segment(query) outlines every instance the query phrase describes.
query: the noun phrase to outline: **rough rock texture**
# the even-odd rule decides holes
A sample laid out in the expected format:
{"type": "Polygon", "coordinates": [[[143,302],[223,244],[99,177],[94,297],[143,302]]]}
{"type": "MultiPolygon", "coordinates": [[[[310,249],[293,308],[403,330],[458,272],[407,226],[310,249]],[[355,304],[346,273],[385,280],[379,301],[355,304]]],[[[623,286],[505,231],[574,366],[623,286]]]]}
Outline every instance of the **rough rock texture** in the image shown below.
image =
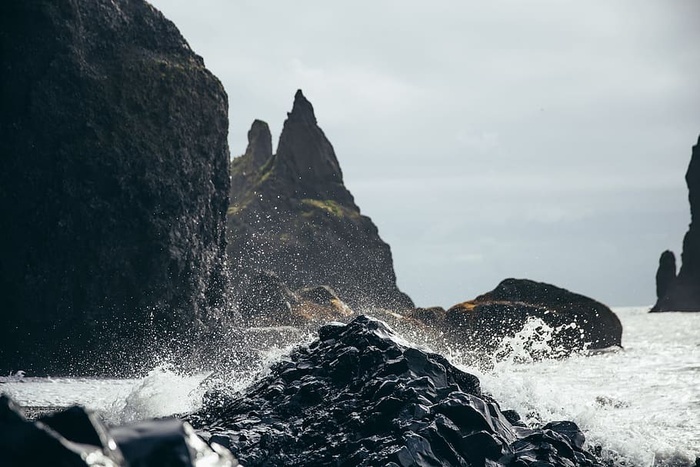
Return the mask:
{"type": "Polygon", "coordinates": [[[454,335],[486,351],[493,350],[504,337],[511,336],[522,330],[526,322],[534,318],[538,318],[553,329],[550,345],[562,354],[584,349],[598,349],[621,345],[622,326],[617,316],[606,306],[589,298],[552,285],[523,279],[505,279],[493,290],[474,299],[454,306],[447,310],[444,327],[454,335]]]}
{"type": "Polygon", "coordinates": [[[239,311],[243,320],[243,324],[247,326],[297,326],[304,327],[317,325],[330,321],[347,321],[356,314],[339,299],[333,290],[326,286],[319,286],[300,289],[294,292],[274,274],[262,272],[252,277],[241,294],[239,302],[239,311]]]}
{"type": "Polygon", "coordinates": [[[3,308],[0,317],[0,372],[23,368],[33,374],[44,372],[99,372],[118,360],[122,369],[149,353],[148,343],[158,346],[196,334],[207,325],[222,294],[225,263],[225,215],[228,199],[227,96],[218,80],[205,68],[202,58],[193,53],[174,25],[144,0],[6,0],[0,3],[0,146],[3,167],[0,173],[0,294],[3,308]]]}
{"type": "Polygon", "coordinates": [[[308,347],[295,350],[288,359],[273,367],[270,374],[236,396],[218,392],[210,392],[208,405],[201,411],[186,417],[204,439],[227,447],[248,467],[263,465],[416,466],[529,466],[552,465],[586,466],[597,465],[593,457],[583,450],[584,436],[572,422],[556,422],[540,428],[526,428],[512,411],[502,412],[496,402],[482,393],[478,379],[454,367],[443,357],[401,344],[391,330],[382,322],[360,316],[347,325],[328,325],[319,330],[319,339],[308,347]]]}
{"type": "Polygon", "coordinates": [[[269,128],[264,122],[256,121],[249,132],[249,145],[244,155],[234,160],[232,166],[231,205],[228,212],[229,260],[232,266],[234,284],[245,284],[262,271],[271,271],[292,289],[328,284],[352,309],[372,308],[407,309],[412,307],[411,299],[397,289],[390,248],[379,236],[377,228],[368,217],[362,215],[351,194],[344,186],[342,173],[332,146],[317,124],[312,106],[299,90],[280,137],[277,152],[273,154],[269,128]]]}
{"type": "Polygon", "coordinates": [[[189,425],[176,419],[140,422],[126,426],[109,428],[104,425],[95,414],[79,407],[72,407],[61,412],[40,417],[36,422],[27,420],[22,411],[12,400],[3,395],[0,399],[0,464],[6,467],[44,466],[147,467],[192,467],[205,464],[211,467],[235,467],[239,463],[224,449],[213,444],[211,449],[197,436],[189,425]]]}
{"type": "Polygon", "coordinates": [[[673,261],[673,277],[671,277],[668,255],[664,260],[664,255],[671,252],[664,252],[661,257],[659,268],[657,272],[657,302],[651,311],[700,311],[700,137],[697,144],[693,148],[690,163],[685,177],[689,192],[689,198],[691,214],[691,222],[688,231],[684,237],[680,271],[675,277],[675,257],[673,261]],[[662,263],[667,260],[667,264],[662,263]]]}

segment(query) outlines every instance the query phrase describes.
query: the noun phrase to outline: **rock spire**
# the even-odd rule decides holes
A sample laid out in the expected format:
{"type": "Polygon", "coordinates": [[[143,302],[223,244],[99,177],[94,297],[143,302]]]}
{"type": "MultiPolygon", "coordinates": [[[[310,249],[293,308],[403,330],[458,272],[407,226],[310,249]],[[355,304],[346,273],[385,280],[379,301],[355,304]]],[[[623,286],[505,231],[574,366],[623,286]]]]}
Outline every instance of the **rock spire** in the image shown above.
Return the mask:
{"type": "Polygon", "coordinates": [[[691,219],[689,229],[684,238],[681,259],[682,264],[677,277],[675,273],[676,269],[675,258],[672,252],[666,251],[661,255],[659,267],[656,277],[657,287],[657,302],[651,311],[700,311],[700,136],[698,142],[693,148],[690,163],[685,177],[689,192],[691,219]]]}
{"type": "Polygon", "coordinates": [[[313,107],[300,90],[296,92],[292,109],[285,121],[276,152],[269,150],[267,127],[260,122],[254,123],[249,134],[249,145],[244,155],[234,160],[232,166],[231,205],[228,212],[228,250],[234,282],[241,286],[261,272],[272,272],[292,289],[324,285],[329,286],[353,309],[369,307],[404,309],[412,307],[412,301],[397,288],[390,247],[379,237],[378,230],[369,217],[363,216],[343,182],[343,175],[333,147],[317,123],[313,107]]]}

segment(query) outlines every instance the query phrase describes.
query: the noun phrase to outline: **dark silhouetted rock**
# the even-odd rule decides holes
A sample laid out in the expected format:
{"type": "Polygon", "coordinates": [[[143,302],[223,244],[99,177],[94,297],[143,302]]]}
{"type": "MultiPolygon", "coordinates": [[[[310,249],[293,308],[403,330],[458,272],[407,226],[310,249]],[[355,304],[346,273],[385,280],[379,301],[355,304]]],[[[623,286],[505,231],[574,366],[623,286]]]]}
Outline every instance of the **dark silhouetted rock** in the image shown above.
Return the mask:
{"type": "Polygon", "coordinates": [[[32,421],[27,420],[18,406],[4,394],[0,399],[0,464],[7,467],[46,466],[85,467],[89,466],[102,467],[192,467],[205,464],[212,467],[234,467],[239,464],[227,450],[215,445],[209,446],[197,436],[188,424],[175,419],[165,419],[154,421],[145,421],[119,427],[108,428],[91,412],[76,406],[32,421]]]}
{"type": "Polygon", "coordinates": [[[194,54],[175,26],[144,0],[36,0],[7,0],[0,3],[0,148],[3,162],[0,197],[0,292],[3,310],[0,319],[0,373],[21,367],[32,373],[114,372],[112,362],[119,361],[119,371],[130,372],[134,363],[172,342],[185,347],[188,336],[195,339],[218,316],[215,311],[225,286],[225,213],[228,205],[229,173],[227,97],[219,81],[205,68],[202,58],[194,54]]]}
{"type": "Polygon", "coordinates": [[[474,299],[454,306],[447,311],[445,327],[455,337],[488,351],[492,350],[506,337],[510,337],[521,331],[529,320],[538,318],[552,329],[552,339],[549,345],[558,353],[562,355],[582,349],[598,349],[621,345],[622,326],[617,316],[606,306],[592,299],[552,285],[523,279],[505,279],[493,290],[474,299]]]}
{"type": "Polygon", "coordinates": [[[292,289],[328,285],[353,309],[382,308],[402,310],[412,308],[412,301],[397,288],[390,249],[380,238],[376,227],[368,217],[362,215],[351,194],[344,186],[342,173],[332,146],[317,124],[312,106],[298,90],[280,137],[276,154],[272,153],[271,136],[266,123],[255,121],[248,135],[249,144],[245,154],[232,162],[231,205],[228,212],[229,260],[231,264],[234,284],[244,284],[261,271],[271,271],[292,289]]]}
{"type": "Polygon", "coordinates": [[[597,465],[592,456],[583,451],[583,435],[573,423],[561,422],[539,429],[512,424],[495,401],[482,393],[478,378],[457,369],[443,357],[399,343],[392,330],[380,321],[361,316],[346,325],[328,325],[319,329],[319,339],[307,347],[294,350],[289,357],[271,368],[271,373],[235,396],[215,391],[208,393],[203,410],[185,417],[205,440],[228,447],[247,467],[263,465],[305,466],[310,465],[383,466],[479,466],[491,465],[524,466],[555,465],[588,466],[597,465]]]}
{"type": "Polygon", "coordinates": [[[657,302],[651,311],[655,312],[664,311],[700,311],[700,137],[698,142],[693,148],[690,163],[685,177],[689,192],[689,198],[691,214],[691,222],[688,231],[684,237],[680,271],[675,277],[675,259],[672,255],[673,263],[662,264],[670,261],[666,252],[662,253],[659,269],[657,273],[657,302]],[[673,277],[671,273],[671,266],[673,266],[673,277]],[[663,255],[667,255],[666,260],[663,255]]]}
{"type": "Polygon", "coordinates": [[[666,250],[661,255],[659,261],[659,266],[656,275],[656,286],[657,300],[663,299],[668,292],[669,288],[673,283],[677,276],[677,272],[675,255],[672,251],[666,250]]]}

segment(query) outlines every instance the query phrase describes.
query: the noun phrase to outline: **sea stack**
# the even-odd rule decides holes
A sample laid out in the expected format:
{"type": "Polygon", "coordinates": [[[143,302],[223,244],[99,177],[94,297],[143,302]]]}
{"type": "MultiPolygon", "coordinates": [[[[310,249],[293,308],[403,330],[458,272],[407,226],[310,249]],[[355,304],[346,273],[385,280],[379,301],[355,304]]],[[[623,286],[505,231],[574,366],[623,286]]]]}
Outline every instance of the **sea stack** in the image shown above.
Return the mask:
{"type": "Polygon", "coordinates": [[[377,228],[369,218],[362,215],[351,194],[344,185],[342,172],[332,145],[318,126],[312,104],[297,90],[292,110],[284,124],[276,153],[272,151],[270,130],[265,122],[255,121],[248,135],[249,143],[245,154],[232,162],[231,204],[228,213],[228,255],[232,267],[233,283],[240,288],[262,272],[274,274],[292,289],[323,285],[330,286],[344,302],[354,309],[379,308],[401,310],[413,307],[411,299],[397,288],[390,247],[379,237],[377,228]]]}
{"type": "Polygon", "coordinates": [[[657,301],[651,311],[655,312],[668,311],[700,311],[700,138],[692,150],[691,160],[685,177],[689,192],[691,219],[689,229],[684,238],[680,270],[676,277],[676,270],[675,257],[672,252],[666,251],[661,255],[659,267],[656,277],[657,301]]]}
{"type": "Polygon", "coordinates": [[[0,149],[2,156],[0,207],[0,288],[3,308],[0,319],[0,372],[21,368],[31,373],[129,373],[134,362],[171,343],[181,350],[217,317],[216,309],[225,287],[225,213],[228,205],[229,175],[227,96],[220,82],[206,69],[203,60],[192,51],[175,26],[145,0],[36,0],[4,0],[0,5],[0,149]]]}

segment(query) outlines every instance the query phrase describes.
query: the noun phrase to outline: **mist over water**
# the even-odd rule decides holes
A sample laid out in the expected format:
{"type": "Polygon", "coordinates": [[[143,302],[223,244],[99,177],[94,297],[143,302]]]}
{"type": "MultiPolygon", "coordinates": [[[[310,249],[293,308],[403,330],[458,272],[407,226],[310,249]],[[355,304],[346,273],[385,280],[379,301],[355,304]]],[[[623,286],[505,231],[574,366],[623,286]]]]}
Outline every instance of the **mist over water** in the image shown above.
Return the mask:
{"type": "MultiPolygon", "coordinates": [[[[528,424],[541,424],[556,420],[573,420],[582,428],[590,445],[601,446],[603,457],[640,466],[665,465],[692,465],[700,450],[700,343],[697,334],[700,324],[700,313],[647,313],[648,308],[616,308],[624,327],[622,350],[556,359],[557,350],[548,346],[552,330],[533,320],[516,337],[503,341],[498,356],[476,364],[472,357],[455,352],[446,355],[455,365],[479,377],[484,391],[500,402],[502,409],[515,409],[528,424]]],[[[253,333],[250,338],[265,336],[264,346],[258,346],[257,362],[195,374],[182,374],[174,367],[164,364],[154,368],[145,378],[116,380],[91,378],[40,378],[24,377],[23,381],[1,378],[0,391],[8,393],[24,406],[60,406],[79,404],[98,411],[111,424],[189,412],[200,407],[206,389],[226,387],[232,393],[239,392],[269,370],[270,364],[285,358],[291,348],[291,341],[307,345],[313,336],[282,328],[268,328],[253,333]]]]}

